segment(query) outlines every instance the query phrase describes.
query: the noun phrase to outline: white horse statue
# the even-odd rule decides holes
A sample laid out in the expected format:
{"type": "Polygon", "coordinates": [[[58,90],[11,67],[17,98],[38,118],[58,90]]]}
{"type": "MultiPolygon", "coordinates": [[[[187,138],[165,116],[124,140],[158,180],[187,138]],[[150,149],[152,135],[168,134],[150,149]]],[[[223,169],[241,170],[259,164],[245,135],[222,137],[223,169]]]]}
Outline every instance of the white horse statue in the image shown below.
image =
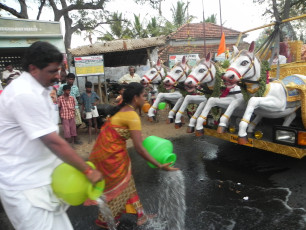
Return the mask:
{"type": "MultiPolygon", "coordinates": [[[[222,93],[220,97],[210,97],[207,102],[200,116],[198,117],[196,127],[196,135],[201,137],[204,133],[203,123],[207,122],[207,116],[212,108],[216,106],[226,110],[224,114],[220,117],[220,121],[219,126],[217,132],[219,133],[223,133],[228,124],[230,118],[233,113],[238,116],[242,116],[246,107],[246,103],[244,101],[243,96],[241,93],[240,87],[238,86],[236,81],[232,81],[232,79],[222,77],[224,81],[226,88],[222,93]]],[[[256,126],[261,119],[261,116],[256,116],[249,127],[248,132],[253,132],[256,126]]],[[[234,46],[234,52],[239,49],[234,46]]]]}
{"type": "Polygon", "coordinates": [[[186,57],[184,56],[183,55],[182,61],[175,64],[170,71],[163,81],[164,86],[167,91],[169,91],[168,93],[159,93],[154,103],[149,110],[148,113],[149,120],[152,121],[155,119],[155,114],[157,109],[160,102],[168,101],[172,104],[176,104],[175,105],[169,113],[168,116],[168,123],[172,123],[173,121],[174,116],[184,99],[184,98],[179,90],[178,91],[177,85],[185,81],[187,77],[190,70],[190,68],[187,63],[186,57]],[[172,90],[173,90],[173,92],[169,92],[172,90]]]}
{"type": "Polygon", "coordinates": [[[168,67],[162,65],[160,59],[158,59],[156,64],[155,64],[146,72],[142,78],[140,83],[145,87],[152,87],[152,88],[149,93],[148,98],[149,98],[148,101],[150,101],[151,95],[153,93],[157,95],[158,93],[158,85],[161,84],[161,83],[163,79],[166,75],[167,73],[168,67]]]}
{"type": "MultiPolygon", "coordinates": [[[[300,95],[299,91],[294,88],[294,85],[305,85],[306,80],[306,76],[300,75],[295,75],[286,77],[282,80],[273,81],[268,84],[262,84],[261,71],[261,64],[254,53],[255,44],[252,42],[248,50],[242,50],[237,54],[225,74],[223,79],[227,79],[234,83],[240,81],[246,84],[246,93],[251,97],[248,102],[244,115],[239,124],[238,141],[239,144],[247,144],[247,127],[249,126],[251,117],[254,112],[262,117],[273,118],[285,118],[283,126],[289,126],[296,116],[295,111],[300,106],[299,95],[300,95]],[[290,90],[286,89],[286,84],[290,84],[290,90]]],[[[306,114],[302,113],[302,118],[306,114]]]]}
{"type": "MultiPolygon", "coordinates": [[[[198,61],[185,81],[185,88],[188,93],[199,92],[199,89],[205,86],[203,90],[205,94],[211,95],[213,91],[215,83],[216,68],[213,62],[211,62],[211,53],[208,53],[206,57],[198,61]]],[[[175,117],[175,128],[180,128],[182,125],[181,119],[184,112],[188,105],[192,103],[198,104],[197,110],[190,119],[189,124],[187,129],[187,133],[190,133],[194,132],[195,123],[199,115],[203,109],[207,101],[206,95],[201,95],[186,95],[184,100],[175,117]]]]}

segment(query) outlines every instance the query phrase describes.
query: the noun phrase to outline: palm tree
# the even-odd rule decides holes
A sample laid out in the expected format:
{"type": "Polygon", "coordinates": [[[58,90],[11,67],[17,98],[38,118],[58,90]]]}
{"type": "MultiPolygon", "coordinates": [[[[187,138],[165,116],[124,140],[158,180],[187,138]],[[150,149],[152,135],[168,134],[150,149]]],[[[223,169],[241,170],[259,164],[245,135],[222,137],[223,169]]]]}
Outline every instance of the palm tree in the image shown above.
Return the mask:
{"type": "Polygon", "coordinates": [[[124,19],[123,18],[122,13],[115,12],[110,16],[110,20],[113,22],[110,25],[110,31],[107,31],[103,36],[98,38],[100,40],[104,40],[108,41],[116,39],[128,39],[133,37],[133,35],[129,27],[130,25],[131,24],[124,19]]]}
{"type": "Polygon", "coordinates": [[[148,34],[147,29],[144,28],[145,26],[143,21],[141,21],[140,16],[141,15],[136,16],[138,15],[134,14],[134,19],[132,31],[133,33],[133,37],[136,38],[147,38],[148,36],[148,34]]]}
{"type": "Polygon", "coordinates": [[[191,21],[194,17],[195,16],[188,16],[187,13],[188,8],[189,4],[188,0],[186,5],[183,1],[177,1],[176,7],[172,5],[172,10],[171,8],[172,13],[173,21],[174,24],[177,28],[186,23],[191,21]]]}
{"type": "Polygon", "coordinates": [[[217,23],[216,14],[212,14],[212,15],[205,19],[205,22],[208,22],[216,24],[217,23]]]}

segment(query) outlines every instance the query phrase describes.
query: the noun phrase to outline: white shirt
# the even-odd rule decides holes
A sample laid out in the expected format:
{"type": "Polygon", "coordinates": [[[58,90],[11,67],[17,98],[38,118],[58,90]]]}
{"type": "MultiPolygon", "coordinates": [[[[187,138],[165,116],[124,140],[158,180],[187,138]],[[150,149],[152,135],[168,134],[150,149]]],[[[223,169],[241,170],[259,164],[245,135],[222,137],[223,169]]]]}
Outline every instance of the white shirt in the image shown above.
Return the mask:
{"type": "Polygon", "coordinates": [[[24,71],[21,76],[6,87],[0,97],[0,188],[8,190],[21,190],[30,189],[50,184],[53,170],[61,161],[43,143],[39,138],[53,132],[58,131],[58,127],[55,123],[55,110],[50,95],[50,89],[44,87],[34,78],[28,73],[24,71]]]}
{"type": "Polygon", "coordinates": [[[134,74],[132,77],[130,74],[126,74],[122,77],[119,79],[119,83],[123,83],[125,82],[127,83],[136,82],[140,83],[141,79],[138,74],[134,73],[134,74]]]}
{"type": "Polygon", "coordinates": [[[21,73],[19,70],[13,69],[12,72],[11,72],[7,70],[3,71],[2,74],[2,79],[6,79],[12,74],[19,73],[19,75],[14,75],[13,78],[15,79],[19,77],[21,73]]]}

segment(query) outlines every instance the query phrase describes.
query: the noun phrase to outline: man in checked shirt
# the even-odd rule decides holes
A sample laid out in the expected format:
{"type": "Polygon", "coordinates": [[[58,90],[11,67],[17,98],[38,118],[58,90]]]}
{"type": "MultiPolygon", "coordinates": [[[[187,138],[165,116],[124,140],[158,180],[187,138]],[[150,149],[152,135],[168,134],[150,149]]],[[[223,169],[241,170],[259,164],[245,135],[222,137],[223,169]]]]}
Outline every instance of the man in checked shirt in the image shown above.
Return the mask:
{"type": "Polygon", "coordinates": [[[74,144],[77,136],[75,120],[75,101],[74,97],[70,96],[71,85],[64,85],[63,88],[64,94],[58,98],[58,105],[62,122],[64,134],[64,138],[70,143],[74,144]]]}

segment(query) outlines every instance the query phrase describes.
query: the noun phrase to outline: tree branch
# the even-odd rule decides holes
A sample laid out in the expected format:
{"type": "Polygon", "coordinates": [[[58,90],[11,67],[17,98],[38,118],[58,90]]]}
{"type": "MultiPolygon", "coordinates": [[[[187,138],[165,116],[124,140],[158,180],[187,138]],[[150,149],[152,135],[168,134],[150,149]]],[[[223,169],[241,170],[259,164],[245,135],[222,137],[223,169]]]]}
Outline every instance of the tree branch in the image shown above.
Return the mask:
{"type": "Polygon", "coordinates": [[[52,7],[54,14],[54,21],[59,21],[62,16],[60,13],[60,12],[57,7],[54,1],[55,0],[49,0],[50,6],[52,7]]]}
{"type": "Polygon", "coordinates": [[[39,20],[42,10],[45,4],[46,0],[42,0],[40,1],[41,3],[38,9],[38,14],[36,20],[39,20]]]}
{"type": "MultiPolygon", "coordinates": [[[[18,18],[25,18],[23,14],[20,12],[18,12],[14,9],[10,7],[9,7],[6,5],[2,3],[0,3],[0,9],[2,9],[10,13],[18,18]]],[[[27,16],[26,18],[28,18],[27,16]]]]}
{"type": "MultiPolygon", "coordinates": [[[[61,13],[63,14],[70,11],[77,10],[82,10],[93,9],[91,10],[99,9],[103,9],[103,5],[105,1],[106,0],[100,0],[95,4],[91,3],[87,3],[80,5],[82,4],[72,4],[68,6],[66,4],[66,6],[62,8],[61,13]]],[[[62,3],[62,0],[61,1],[62,3]]]]}

